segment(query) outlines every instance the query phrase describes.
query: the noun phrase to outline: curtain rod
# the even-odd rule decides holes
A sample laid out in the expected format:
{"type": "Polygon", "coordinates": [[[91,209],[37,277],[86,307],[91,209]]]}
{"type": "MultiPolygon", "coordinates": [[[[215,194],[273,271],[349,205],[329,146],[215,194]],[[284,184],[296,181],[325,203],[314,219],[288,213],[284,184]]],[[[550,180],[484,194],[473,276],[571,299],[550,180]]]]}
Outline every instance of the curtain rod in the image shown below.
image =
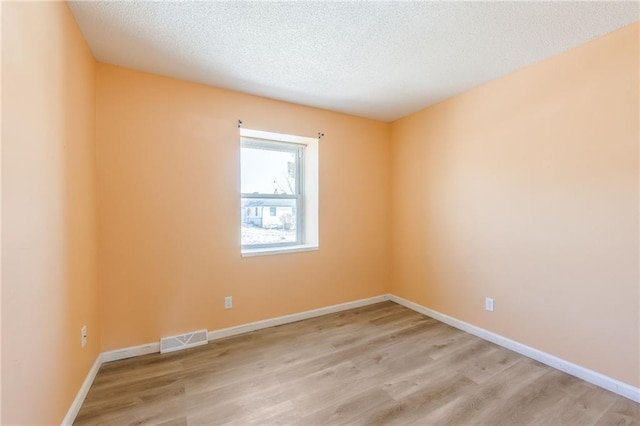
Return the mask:
{"type": "MultiPolygon", "coordinates": [[[[240,128],[241,128],[243,123],[242,120],[238,119],[237,123],[237,127],[240,128]]],[[[324,136],[324,133],[322,132],[318,132],[318,134],[317,138],[320,139],[324,136]]]]}

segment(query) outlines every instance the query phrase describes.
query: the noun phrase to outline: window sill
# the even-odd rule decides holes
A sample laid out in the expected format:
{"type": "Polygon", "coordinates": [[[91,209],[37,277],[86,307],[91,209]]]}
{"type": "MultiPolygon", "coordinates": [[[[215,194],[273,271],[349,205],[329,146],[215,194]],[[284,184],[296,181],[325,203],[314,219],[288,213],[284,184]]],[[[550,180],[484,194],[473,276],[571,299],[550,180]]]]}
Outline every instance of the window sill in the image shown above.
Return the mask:
{"type": "Polygon", "coordinates": [[[266,248],[247,249],[243,249],[241,253],[242,257],[248,257],[281,254],[298,252],[311,251],[318,250],[319,246],[317,245],[306,244],[308,245],[300,245],[280,247],[266,248]]]}

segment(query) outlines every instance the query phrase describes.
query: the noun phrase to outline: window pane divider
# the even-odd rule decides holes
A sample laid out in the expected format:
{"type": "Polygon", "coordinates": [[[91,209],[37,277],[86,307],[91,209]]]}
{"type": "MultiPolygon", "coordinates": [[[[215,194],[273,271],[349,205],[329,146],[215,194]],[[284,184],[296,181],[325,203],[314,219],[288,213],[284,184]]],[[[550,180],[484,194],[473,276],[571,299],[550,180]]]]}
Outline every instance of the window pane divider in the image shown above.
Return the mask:
{"type": "Polygon", "coordinates": [[[241,198],[249,198],[272,199],[297,199],[301,197],[301,194],[253,194],[255,193],[247,194],[243,193],[242,195],[241,193],[241,198]]]}

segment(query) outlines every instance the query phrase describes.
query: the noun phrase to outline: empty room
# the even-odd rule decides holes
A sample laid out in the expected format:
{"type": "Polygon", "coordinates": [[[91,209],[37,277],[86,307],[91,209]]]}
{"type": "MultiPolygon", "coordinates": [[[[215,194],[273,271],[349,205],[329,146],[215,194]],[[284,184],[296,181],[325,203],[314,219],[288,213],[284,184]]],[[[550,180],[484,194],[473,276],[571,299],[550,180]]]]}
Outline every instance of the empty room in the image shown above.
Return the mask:
{"type": "Polygon", "coordinates": [[[1,2],[1,425],[10,425],[620,425],[640,425],[640,6],[638,2],[147,1],[1,2]]]}

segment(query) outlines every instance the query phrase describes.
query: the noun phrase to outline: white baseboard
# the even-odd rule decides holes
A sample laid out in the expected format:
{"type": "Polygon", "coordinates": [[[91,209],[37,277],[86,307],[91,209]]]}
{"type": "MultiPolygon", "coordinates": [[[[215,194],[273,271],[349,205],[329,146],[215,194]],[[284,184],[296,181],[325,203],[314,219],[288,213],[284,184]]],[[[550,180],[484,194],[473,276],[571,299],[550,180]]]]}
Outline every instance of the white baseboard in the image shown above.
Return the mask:
{"type": "Polygon", "coordinates": [[[148,354],[160,352],[160,343],[156,342],[115,350],[104,352],[101,354],[102,358],[102,362],[107,362],[125,359],[128,358],[140,356],[148,354]]]}
{"type": "Polygon", "coordinates": [[[276,326],[299,321],[329,314],[378,303],[389,300],[389,295],[382,295],[373,297],[311,310],[269,319],[217,330],[208,331],[208,340],[211,341],[246,333],[262,329],[276,326]]]}
{"type": "Polygon", "coordinates": [[[388,295],[388,299],[424,315],[431,317],[456,328],[513,351],[598,386],[636,402],[640,402],[640,389],[631,385],[560,358],[489,331],[433,310],[395,295],[388,295]]]}
{"type": "MultiPolygon", "coordinates": [[[[342,311],[364,306],[389,300],[388,294],[344,303],[302,312],[274,318],[254,322],[232,327],[216,330],[208,331],[208,341],[214,340],[246,333],[266,328],[289,323],[342,311]]],[[[160,347],[159,343],[148,343],[142,345],[109,351],[102,353],[102,362],[108,362],[154,353],[160,352],[160,347]]]]}
{"type": "Polygon", "coordinates": [[[98,354],[92,367],[89,371],[82,385],[63,420],[61,424],[64,426],[71,426],[75,420],[76,417],[96,376],[102,364],[101,354],[98,354]]]}

